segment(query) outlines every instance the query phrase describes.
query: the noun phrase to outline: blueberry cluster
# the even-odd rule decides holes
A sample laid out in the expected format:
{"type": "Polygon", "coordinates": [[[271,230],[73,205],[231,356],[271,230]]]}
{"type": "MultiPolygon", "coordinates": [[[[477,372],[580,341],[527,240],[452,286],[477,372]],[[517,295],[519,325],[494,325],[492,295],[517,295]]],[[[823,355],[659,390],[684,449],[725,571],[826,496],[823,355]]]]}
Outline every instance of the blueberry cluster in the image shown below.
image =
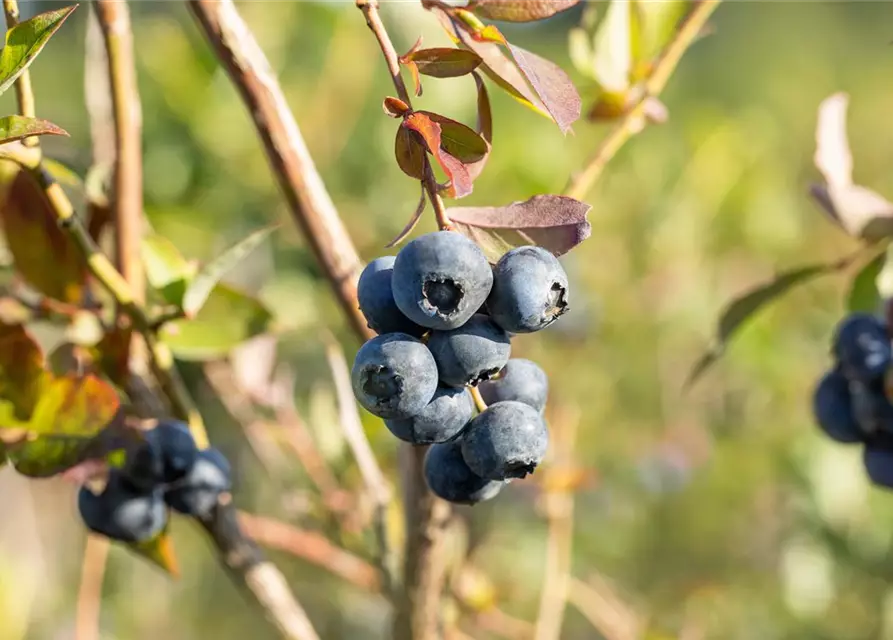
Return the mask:
{"type": "Polygon", "coordinates": [[[180,513],[199,518],[207,517],[214,507],[220,494],[231,489],[231,472],[229,463],[221,452],[213,448],[199,450],[186,424],[175,421],[164,421],[145,433],[144,441],[129,457],[123,468],[111,470],[105,489],[98,494],[85,487],[80,488],[78,506],[82,519],[90,530],[112,539],[128,542],[139,542],[151,539],[163,530],[167,522],[169,507],[180,513]]]}
{"type": "Polygon", "coordinates": [[[827,436],[840,443],[862,443],[864,447],[864,464],[870,480],[881,487],[893,488],[893,408],[886,389],[888,374],[893,366],[893,350],[888,326],[876,316],[862,313],[854,313],[845,318],[838,326],[833,343],[834,367],[823,376],[816,387],[813,398],[813,411],[818,424],[827,436]]]}
{"type": "Polygon", "coordinates": [[[530,360],[510,359],[512,334],[531,333],[547,327],[567,310],[568,277],[554,255],[539,247],[526,246],[509,251],[492,267],[476,243],[451,230],[426,234],[408,243],[396,256],[381,257],[368,264],[358,283],[359,305],[370,327],[378,334],[358,351],[352,371],[352,388],[359,403],[370,412],[384,419],[388,429],[399,439],[417,445],[432,445],[425,459],[425,476],[430,489],[444,500],[470,505],[495,496],[506,482],[532,473],[547,451],[548,433],[542,414],[549,389],[546,374],[530,360]],[[477,386],[488,407],[475,417],[475,404],[468,388],[477,386]]]}

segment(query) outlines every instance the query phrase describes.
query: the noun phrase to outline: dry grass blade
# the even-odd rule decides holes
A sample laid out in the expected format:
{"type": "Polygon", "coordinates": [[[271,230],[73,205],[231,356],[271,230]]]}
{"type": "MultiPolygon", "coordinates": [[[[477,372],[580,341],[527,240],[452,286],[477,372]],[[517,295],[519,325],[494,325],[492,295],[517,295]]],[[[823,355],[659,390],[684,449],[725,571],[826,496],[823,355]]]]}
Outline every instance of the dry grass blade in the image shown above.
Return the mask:
{"type": "Polygon", "coordinates": [[[420,219],[426,207],[427,201],[425,189],[423,185],[419,202],[413,215],[402,231],[391,241],[386,246],[386,248],[392,248],[405,240],[410,235],[420,219]]]}

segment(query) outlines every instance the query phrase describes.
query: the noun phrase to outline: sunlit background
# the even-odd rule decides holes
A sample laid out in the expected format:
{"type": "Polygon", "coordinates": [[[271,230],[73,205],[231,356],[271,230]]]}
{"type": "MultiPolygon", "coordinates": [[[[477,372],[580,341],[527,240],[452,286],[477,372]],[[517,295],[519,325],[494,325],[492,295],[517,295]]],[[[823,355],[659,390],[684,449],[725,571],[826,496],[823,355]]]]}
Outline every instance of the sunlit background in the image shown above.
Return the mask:
{"type": "MultiPolygon", "coordinates": [[[[571,279],[571,313],[546,332],[516,339],[513,355],[538,360],[550,375],[553,415],[566,422],[580,416],[573,459],[585,473],[577,475],[571,595],[563,639],[622,638],[597,631],[587,618],[608,615],[598,597],[607,587],[650,639],[893,639],[893,496],[867,486],[857,449],[830,444],[810,421],[810,387],[828,362],[829,331],[842,312],[848,277],[831,275],[795,292],[755,318],[693,390],[683,394],[682,380],[710,341],[723,303],[782,268],[836,258],[856,248],[809,200],[816,110],[822,98],[841,90],[851,95],[850,130],[858,181],[893,196],[891,5],[883,3],[728,2],[717,9],[711,34],[691,47],[663,96],[671,118],[636,137],[614,159],[590,196],[592,237],[563,260],[571,279]]],[[[207,260],[250,231],[277,220],[284,226],[230,278],[271,305],[280,328],[277,359],[294,373],[296,405],[338,481],[347,490],[362,486],[341,432],[324,337],[337,335],[350,359],[358,347],[284,204],[242,103],[181,2],[136,2],[132,7],[143,109],[146,213],[155,231],[167,235],[186,256],[207,260]]],[[[419,186],[400,171],[393,160],[394,121],[384,116],[380,104],[393,90],[375,42],[353,3],[256,2],[238,4],[278,73],[311,152],[364,260],[381,255],[416,207],[419,186]]],[[[0,475],[0,640],[72,639],[85,535],[75,512],[75,489],[59,480],[28,481],[5,469],[0,475]]],[[[183,576],[177,582],[118,547],[111,552],[101,609],[104,638],[156,640],[275,638],[273,630],[232,585],[196,528],[177,520],[173,529],[183,576]]],[[[509,625],[484,624],[475,607],[533,623],[542,586],[547,528],[539,480],[514,483],[497,500],[462,513],[470,521],[473,566],[483,575],[462,607],[462,629],[472,638],[524,637],[509,625]]],[[[553,124],[493,89],[494,143],[488,166],[465,204],[502,205],[540,193],[559,193],[611,125],[581,122],[564,138],[553,124]]],[[[271,464],[217,400],[200,366],[189,363],[185,371],[206,415],[211,436],[237,466],[236,501],[243,509],[330,534],[336,542],[367,558],[372,548],[368,531],[339,536],[317,504],[315,487],[288,448],[277,448],[271,464]]],[[[69,130],[72,139],[46,141],[49,154],[84,174],[92,162],[82,65],[89,7],[80,7],[32,67],[38,114],[69,130]]],[[[381,599],[289,554],[272,552],[325,640],[389,638],[388,605],[381,599]]],[[[567,31],[579,21],[579,11],[546,22],[502,29],[511,40],[568,68],[589,105],[595,90],[569,63],[567,31]]],[[[426,47],[449,44],[437,21],[414,3],[385,3],[381,11],[399,50],[423,35],[426,47]]],[[[476,94],[471,78],[428,80],[417,105],[473,124],[476,94]]],[[[364,413],[367,433],[390,480],[397,482],[397,444],[380,421],[364,413]]],[[[27,15],[63,4],[27,2],[27,15]]],[[[11,91],[0,100],[5,114],[16,109],[11,91]]],[[[435,228],[427,215],[419,231],[435,228]]]]}

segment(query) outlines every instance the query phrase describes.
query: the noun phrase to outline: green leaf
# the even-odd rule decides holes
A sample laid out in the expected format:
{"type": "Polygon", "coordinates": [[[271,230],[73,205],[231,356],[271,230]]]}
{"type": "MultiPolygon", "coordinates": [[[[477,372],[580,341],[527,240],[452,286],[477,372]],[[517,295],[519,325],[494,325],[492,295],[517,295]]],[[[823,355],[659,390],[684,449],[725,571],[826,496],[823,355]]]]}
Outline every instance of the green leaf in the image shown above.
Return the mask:
{"type": "Polygon", "coordinates": [[[28,173],[16,169],[10,183],[6,185],[4,196],[0,205],[0,221],[17,270],[26,281],[36,289],[49,297],[69,303],[80,305],[87,276],[87,266],[82,254],[72,239],[59,227],[54,213],[42,189],[28,173]]]}
{"type": "Polygon", "coordinates": [[[464,164],[474,163],[484,158],[489,152],[489,146],[486,140],[473,129],[459,122],[438,114],[427,111],[418,111],[415,113],[424,114],[434,122],[440,125],[441,133],[440,144],[441,148],[464,164]]]}
{"type": "Polygon", "coordinates": [[[847,301],[848,311],[855,312],[859,311],[873,313],[877,312],[881,303],[881,296],[878,290],[878,278],[886,263],[886,254],[880,254],[865,265],[853,279],[851,283],[847,301]]]}
{"type": "Polygon", "coordinates": [[[74,5],[61,9],[55,10],[40,14],[9,29],[5,35],[5,45],[0,53],[0,94],[6,91],[14,82],[28,67],[51,37],[78,5],[74,5]]]}
{"type": "Polygon", "coordinates": [[[182,307],[187,317],[194,317],[204,305],[215,286],[220,282],[221,278],[261,244],[278,226],[274,225],[256,230],[240,241],[227,249],[216,258],[201,268],[198,273],[190,283],[183,297],[182,307]]]}
{"type": "Polygon", "coordinates": [[[797,287],[820,276],[841,271],[846,268],[861,255],[861,251],[832,263],[812,265],[783,272],[768,282],[752,289],[728,303],[719,317],[713,347],[703,354],[692,368],[686,381],[684,387],[689,388],[721,357],[733,336],[758,312],[773,301],[797,287]]]}
{"type": "Polygon", "coordinates": [[[631,28],[631,6],[627,0],[612,0],[609,4],[604,18],[599,26],[593,41],[592,74],[603,90],[615,93],[622,93],[628,90],[632,63],[631,28]]]}
{"type": "MultiPolygon", "coordinates": [[[[663,0],[656,2],[649,0],[635,0],[632,4],[632,51],[634,60],[638,63],[638,67],[644,70],[663,50],[675,34],[677,26],[684,16],[689,4],[683,0],[663,0]]],[[[636,74],[636,79],[642,79],[644,75],[636,74]]]]}
{"type": "Polygon", "coordinates": [[[18,472],[33,477],[48,477],[59,473],[83,461],[88,455],[97,438],[112,422],[118,413],[120,402],[117,394],[113,388],[94,375],[80,376],[70,375],[53,379],[45,384],[27,428],[30,439],[10,447],[9,455],[18,472]]]}
{"type": "Polygon", "coordinates": [[[481,57],[472,51],[464,49],[446,48],[431,48],[417,50],[400,59],[405,64],[409,62],[415,63],[418,72],[424,75],[441,78],[458,77],[469,74],[477,68],[482,62],[481,57]]]}
{"type": "Polygon", "coordinates": [[[147,277],[151,286],[159,292],[167,303],[178,306],[182,304],[187,288],[196,271],[196,265],[186,260],[170,240],[158,234],[151,234],[144,237],[142,243],[142,255],[147,277]]]}
{"type": "Polygon", "coordinates": [[[61,162],[44,156],[42,163],[44,167],[55,180],[64,186],[83,189],[85,185],[84,181],[77,172],[61,162]]]}
{"type": "Polygon", "coordinates": [[[27,421],[35,410],[46,379],[44,355],[36,341],[21,324],[9,325],[0,323],[0,404],[7,405],[9,409],[7,417],[27,421]]]}
{"type": "Polygon", "coordinates": [[[69,136],[67,132],[56,125],[45,120],[16,115],[9,115],[11,116],[0,117],[0,144],[21,140],[27,137],[43,135],[52,135],[69,136]]]}
{"type": "Polygon", "coordinates": [[[194,318],[169,322],[160,330],[160,336],[170,347],[176,357],[185,360],[200,361],[213,359],[225,356],[236,346],[253,337],[269,331],[272,319],[271,313],[260,301],[225,284],[218,284],[213,290],[202,308],[194,318]]]}

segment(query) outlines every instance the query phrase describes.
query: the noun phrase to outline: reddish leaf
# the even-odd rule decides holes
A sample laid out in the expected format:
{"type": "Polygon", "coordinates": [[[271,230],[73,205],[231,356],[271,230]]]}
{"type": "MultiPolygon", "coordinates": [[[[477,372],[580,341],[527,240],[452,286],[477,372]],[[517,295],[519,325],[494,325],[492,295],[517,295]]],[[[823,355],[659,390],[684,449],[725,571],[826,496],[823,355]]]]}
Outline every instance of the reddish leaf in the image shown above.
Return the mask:
{"type": "Polygon", "coordinates": [[[116,326],[109,329],[98,343],[91,350],[100,370],[115,384],[122,388],[126,388],[130,377],[129,362],[129,352],[132,334],[132,327],[125,328],[116,326]]]}
{"type": "Polygon", "coordinates": [[[53,211],[40,187],[29,174],[17,170],[15,176],[7,187],[0,211],[0,219],[16,269],[27,282],[49,297],[74,304],[80,303],[87,274],[86,264],[78,248],[65,232],[59,228],[53,211]]]}
{"type": "Polygon", "coordinates": [[[524,202],[516,202],[503,207],[459,207],[447,209],[447,214],[457,230],[478,243],[489,257],[498,258],[508,249],[515,246],[534,244],[544,247],[559,256],[565,253],[590,236],[591,227],[586,218],[591,207],[572,198],[553,195],[537,195],[524,202]]]}
{"type": "Polygon", "coordinates": [[[402,171],[411,177],[420,180],[424,178],[426,161],[424,143],[415,132],[401,125],[397,131],[395,142],[395,156],[398,164],[402,171]]]}
{"type": "Polygon", "coordinates": [[[403,121],[403,126],[417,132],[424,139],[428,152],[434,156],[445,173],[450,180],[450,185],[446,192],[448,196],[456,198],[464,197],[472,192],[472,180],[466,168],[461,161],[453,156],[448,152],[441,148],[441,126],[424,113],[415,112],[403,121]]]}
{"type": "Polygon", "coordinates": [[[479,55],[470,50],[450,48],[431,48],[416,51],[400,60],[405,63],[411,62],[416,65],[419,73],[433,77],[443,78],[464,76],[472,72],[480,65],[482,61],[479,55]]]}
{"type": "Polygon", "coordinates": [[[567,74],[556,64],[539,56],[514,45],[506,43],[516,63],[532,86],[563,133],[567,132],[571,126],[581,116],[582,102],[579,93],[567,74]]]}
{"type": "Polygon", "coordinates": [[[516,22],[527,22],[545,19],[570,8],[578,4],[580,0],[477,0],[467,7],[482,18],[501,21],[516,22]]]}
{"type": "Polygon", "coordinates": [[[471,128],[459,122],[436,113],[425,111],[419,111],[415,113],[424,114],[441,127],[441,148],[465,164],[479,161],[487,155],[489,148],[487,141],[471,128]]]}
{"type": "Polygon", "coordinates": [[[45,358],[38,344],[24,327],[18,324],[12,325],[0,324],[0,400],[12,404],[14,417],[21,420],[27,420],[32,414],[40,396],[41,390],[46,377],[44,372],[45,358]]]}
{"type": "Polygon", "coordinates": [[[498,44],[491,42],[482,42],[475,40],[472,34],[451,18],[451,16],[438,7],[432,7],[431,10],[439,20],[444,28],[454,41],[469,50],[473,51],[481,57],[482,63],[479,68],[493,81],[517,100],[529,108],[551,119],[551,115],[531,88],[518,68],[503,52],[498,44]]]}
{"type": "Polygon", "coordinates": [[[422,96],[423,90],[419,74],[419,69],[416,63],[410,59],[412,55],[421,48],[422,44],[423,38],[420,36],[408,52],[399,58],[399,62],[408,68],[412,77],[416,96],[422,96]]]}
{"type": "Polygon", "coordinates": [[[416,209],[409,221],[402,231],[390,242],[386,246],[386,248],[391,248],[402,242],[410,234],[417,224],[426,207],[427,201],[425,190],[423,185],[420,198],[416,209]]]}
{"type": "Polygon", "coordinates": [[[4,144],[31,136],[46,135],[50,135],[69,136],[67,132],[53,123],[41,119],[15,115],[0,117],[0,144],[4,144]]]}
{"type": "Polygon", "coordinates": [[[383,104],[383,109],[385,114],[393,118],[401,118],[412,109],[407,104],[398,98],[389,96],[384,99],[383,104]]]}
{"type": "Polygon", "coordinates": [[[466,164],[466,168],[472,181],[476,180],[482,172],[486,164],[491,146],[492,142],[492,129],[493,125],[492,118],[492,112],[490,104],[489,96],[486,86],[478,73],[474,71],[473,75],[476,85],[478,94],[477,103],[477,125],[476,130],[487,143],[488,151],[481,159],[472,163],[466,164]]]}

